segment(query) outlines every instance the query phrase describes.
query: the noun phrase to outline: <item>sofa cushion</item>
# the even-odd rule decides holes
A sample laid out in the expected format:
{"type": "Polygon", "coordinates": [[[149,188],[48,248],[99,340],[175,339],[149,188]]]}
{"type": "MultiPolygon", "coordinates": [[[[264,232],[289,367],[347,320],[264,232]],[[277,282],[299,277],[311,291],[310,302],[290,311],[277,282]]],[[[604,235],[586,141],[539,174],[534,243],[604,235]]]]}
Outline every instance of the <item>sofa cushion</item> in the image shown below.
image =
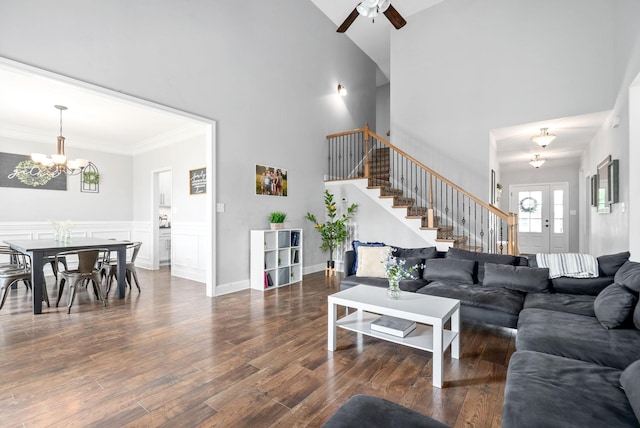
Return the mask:
{"type": "Polygon", "coordinates": [[[393,255],[400,258],[410,258],[431,259],[437,257],[437,251],[436,247],[411,248],[407,248],[393,247],[394,249],[393,255]]]}
{"type": "Polygon", "coordinates": [[[356,275],[358,264],[358,248],[361,246],[368,246],[366,247],[375,246],[379,246],[377,247],[385,246],[385,244],[381,242],[364,242],[355,240],[352,241],[352,245],[354,253],[354,260],[349,273],[352,275],[356,275]]]}
{"type": "Polygon", "coordinates": [[[357,261],[358,265],[356,273],[357,276],[386,278],[387,277],[383,261],[386,255],[391,251],[391,247],[385,246],[359,246],[357,252],[358,252],[357,261]]]}
{"type": "Polygon", "coordinates": [[[545,292],[549,291],[549,280],[548,276],[549,270],[545,268],[535,268],[524,266],[516,266],[488,263],[484,263],[484,279],[482,283],[484,286],[497,287],[503,287],[524,292],[545,292]]]}
{"type": "Polygon", "coordinates": [[[639,301],[634,311],[633,317],[633,321],[635,328],[640,330],[640,301],[639,301]]]}
{"type": "Polygon", "coordinates": [[[634,328],[622,329],[605,329],[595,317],[567,313],[535,308],[522,309],[519,315],[516,337],[516,350],[530,350],[590,362],[601,365],[623,369],[638,358],[638,351],[640,347],[640,331],[634,328]]]}
{"type": "Polygon", "coordinates": [[[503,312],[516,315],[521,311],[524,301],[524,294],[517,291],[504,288],[482,287],[472,284],[465,284],[450,280],[433,281],[417,291],[421,294],[433,295],[442,297],[446,297],[460,300],[462,305],[466,305],[503,312]]]}
{"type": "Polygon", "coordinates": [[[628,400],[619,385],[620,370],[571,359],[529,351],[517,351],[512,355],[507,372],[502,419],[502,428],[572,427],[638,427],[638,421],[628,400]]]}
{"type": "Polygon", "coordinates": [[[400,263],[404,263],[403,265],[405,270],[411,275],[410,279],[422,279],[423,275],[425,259],[421,258],[414,257],[410,258],[401,257],[397,257],[397,261],[400,263]]]}
{"type": "Polygon", "coordinates": [[[627,250],[626,252],[622,252],[608,255],[604,255],[597,258],[599,268],[600,276],[614,276],[618,270],[630,257],[630,254],[627,250]]]}
{"type": "Polygon", "coordinates": [[[594,302],[594,311],[597,318],[604,328],[610,329],[617,328],[627,325],[626,321],[631,318],[637,302],[638,298],[624,286],[614,283],[603,290],[596,298],[594,302]]]}
{"type": "Polygon", "coordinates": [[[523,308],[537,308],[555,311],[571,313],[593,317],[595,317],[594,306],[594,301],[597,296],[560,293],[527,293],[525,299],[523,308]]]}
{"type": "Polygon", "coordinates": [[[430,281],[449,280],[465,283],[473,284],[474,280],[473,277],[474,269],[476,264],[474,261],[466,260],[454,260],[445,258],[443,259],[431,259],[425,260],[425,266],[423,275],[423,279],[430,281]]]}
{"type": "Polygon", "coordinates": [[[450,248],[447,253],[447,258],[459,260],[471,260],[477,262],[474,277],[474,282],[483,282],[484,276],[484,263],[507,264],[514,265],[516,260],[515,256],[496,254],[482,253],[474,252],[457,248],[450,248]]]}
{"type": "Polygon", "coordinates": [[[559,277],[551,280],[553,290],[560,293],[596,295],[609,285],[614,282],[614,277],[581,278],[559,277]]]}
{"type": "Polygon", "coordinates": [[[627,367],[622,373],[620,377],[620,385],[624,391],[637,418],[640,420],[640,359],[627,367]]]}
{"type": "Polygon", "coordinates": [[[623,285],[639,294],[640,292],[640,263],[637,262],[627,261],[620,268],[616,273],[614,279],[617,284],[623,285]]]}

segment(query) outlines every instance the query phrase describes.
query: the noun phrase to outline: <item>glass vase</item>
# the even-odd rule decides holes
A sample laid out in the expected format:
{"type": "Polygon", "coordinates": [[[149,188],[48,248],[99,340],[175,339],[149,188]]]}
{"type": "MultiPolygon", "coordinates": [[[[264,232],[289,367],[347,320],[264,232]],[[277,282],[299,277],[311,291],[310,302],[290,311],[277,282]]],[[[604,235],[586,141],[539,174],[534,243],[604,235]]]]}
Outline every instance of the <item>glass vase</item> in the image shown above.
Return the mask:
{"type": "Polygon", "coordinates": [[[389,279],[389,286],[387,290],[387,294],[388,298],[393,299],[399,299],[401,292],[399,285],[399,280],[389,279]]]}

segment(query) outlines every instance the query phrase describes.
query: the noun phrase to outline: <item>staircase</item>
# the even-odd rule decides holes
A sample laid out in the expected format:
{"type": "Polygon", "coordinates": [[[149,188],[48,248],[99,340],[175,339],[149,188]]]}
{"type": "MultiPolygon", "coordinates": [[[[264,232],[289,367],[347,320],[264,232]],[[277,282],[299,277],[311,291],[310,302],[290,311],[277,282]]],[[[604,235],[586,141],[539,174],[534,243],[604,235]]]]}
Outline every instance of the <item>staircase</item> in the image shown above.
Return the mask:
{"type": "Polygon", "coordinates": [[[416,199],[411,197],[404,196],[404,191],[400,188],[394,188],[390,180],[390,153],[391,149],[389,147],[373,148],[369,161],[369,170],[368,189],[379,189],[381,199],[393,199],[393,209],[402,209],[406,210],[406,219],[417,219],[421,220],[421,230],[437,230],[437,237],[436,241],[442,243],[447,247],[454,247],[476,252],[483,252],[483,247],[480,245],[471,246],[467,245],[469,237],[465,235],[454,235],[454,225],[440,225],[440,216],[436,215],[433,218],[433,223],[432,227],[429,226],[428,215],[428,208],[416,205],[416,199]]]}
{"type": "Polygon", "coordinates": [[[435,245],[439,248],[455,247],[477,252],[517,254],[517,214],[506,213],[470,194],[372,132],[366,126],[361,129],[326,136],[329,143],[328,181],[367,178],[367,189],[378,189],[380,201],[391,201],[392,210],[404,210],[404,218],[418,221],[420,231],[435,231],[435,245]]]}

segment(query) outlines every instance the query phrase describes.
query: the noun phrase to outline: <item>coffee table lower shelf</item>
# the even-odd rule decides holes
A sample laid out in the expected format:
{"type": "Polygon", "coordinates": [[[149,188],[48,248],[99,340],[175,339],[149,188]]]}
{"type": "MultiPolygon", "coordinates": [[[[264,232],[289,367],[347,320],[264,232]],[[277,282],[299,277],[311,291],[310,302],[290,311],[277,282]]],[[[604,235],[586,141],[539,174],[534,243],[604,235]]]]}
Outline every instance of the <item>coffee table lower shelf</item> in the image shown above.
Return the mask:
{"type": "MultiPolygon", "coordinates": [[[[417,323],[416,328],[404,338],[372,330],[370,326],[372,322],[379,318],[380,315],[363,311],[361,312],[356,311],[336,321],[336,326],[347,330],[356,332],[388,341],[426,351],[433,352],[433,327],[428,325],[417,323]]],[[[458,334],[449,330],[443,330],[443,351],[447,349],[457,336],[458,334]]]]}

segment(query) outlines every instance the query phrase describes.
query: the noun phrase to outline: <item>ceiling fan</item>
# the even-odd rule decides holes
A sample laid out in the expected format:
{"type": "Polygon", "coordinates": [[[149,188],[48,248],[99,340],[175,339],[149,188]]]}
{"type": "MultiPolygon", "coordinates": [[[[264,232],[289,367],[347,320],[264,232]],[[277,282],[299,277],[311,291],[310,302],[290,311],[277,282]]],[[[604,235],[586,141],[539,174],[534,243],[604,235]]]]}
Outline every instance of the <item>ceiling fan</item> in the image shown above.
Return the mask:
{"type": "Polygon", "coordinates": [[[406,21],[394,7],[390,4],[391,0],[362,0],[340,26],[336,31],[343,34],[351,25],[359,15],[369,18],[375,18],[381,11],[396,29],[399,29],[406,25],[406,21]]]}

